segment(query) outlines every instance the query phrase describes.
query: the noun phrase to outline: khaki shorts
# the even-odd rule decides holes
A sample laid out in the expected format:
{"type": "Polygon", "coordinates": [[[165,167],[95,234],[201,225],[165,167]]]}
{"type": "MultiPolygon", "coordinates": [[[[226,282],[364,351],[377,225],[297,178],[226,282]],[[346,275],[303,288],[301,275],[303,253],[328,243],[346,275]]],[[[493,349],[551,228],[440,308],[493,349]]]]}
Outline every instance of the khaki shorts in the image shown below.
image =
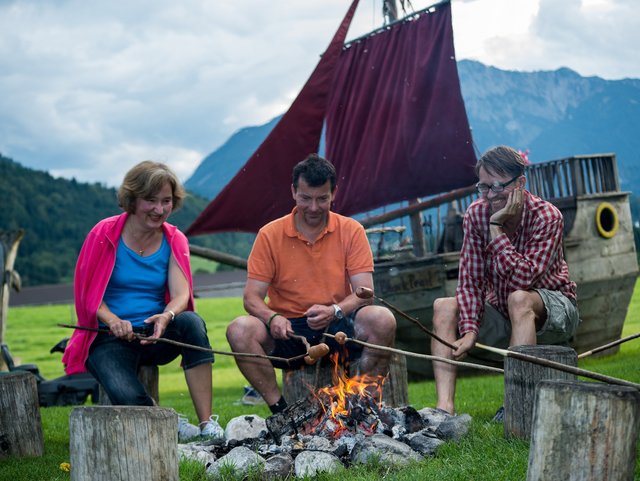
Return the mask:
{"type": "MultiPolygon", "coordinates": [[[[568,343],[574,336],[580,321],[577,308],[574,302],[559,292],[545,289],[534,289],[542,298],[547,314],[547,318],[542,328],[536,333],[537,343],[547,345],[568,343]]],[[[511,323],[494,307],[486,302],[484,314],[480,327],[477,341],[483,344],[500,348],[507,348],[511,335],[511,323]]]]}

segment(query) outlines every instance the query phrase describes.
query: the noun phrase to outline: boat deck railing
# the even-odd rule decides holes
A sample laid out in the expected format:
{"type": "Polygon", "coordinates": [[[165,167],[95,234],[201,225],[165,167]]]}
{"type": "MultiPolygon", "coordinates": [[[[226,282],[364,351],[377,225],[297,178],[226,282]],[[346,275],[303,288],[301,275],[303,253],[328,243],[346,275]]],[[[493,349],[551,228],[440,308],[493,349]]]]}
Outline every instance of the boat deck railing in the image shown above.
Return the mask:
{"type": "MultiPolygon", "coordinates": [[[[615,153],[575,156],[527,165],[527,189],[535,195],[554,203],[565,214],[565,228],[568,233],[573,222],[576,199],[583,196],[620,192],[615,153]]],[[[414,254],[419,256],[460,250],[462,240],[462,217],[467,208],[477,197],[474,185],[436,196],[384,214],[365,218],[359,221],[366,227],[395,222],[410,225],[412,221],[405,219],[410,215],[420,215],[419,224],[423,226],[426,245],[413,250],[414,254]]],[[[381,258],[391,254],[405,252],[409,238],[401,234],[395,238],[381,232],[368,229],[376,257],[381,258]]]]}

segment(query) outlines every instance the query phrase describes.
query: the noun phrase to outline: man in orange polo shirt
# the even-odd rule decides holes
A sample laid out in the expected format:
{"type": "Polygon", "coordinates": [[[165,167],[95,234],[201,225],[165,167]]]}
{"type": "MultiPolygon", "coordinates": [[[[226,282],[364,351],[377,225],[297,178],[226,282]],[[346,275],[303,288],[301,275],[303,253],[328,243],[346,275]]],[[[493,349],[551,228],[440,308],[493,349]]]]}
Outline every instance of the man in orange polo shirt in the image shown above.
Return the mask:
{"type": "MultiPolygon", "coordinates": [[[[339,331],[363,341],[384,346],[392,346],[395,336],[395,317],[384,307],[371,305],[371,301],[358,298],[354,293],[358,287],[373,288],[373,257],[364,229],[357,221],[331,212],[330,207],[336,191],[336,170],[330,162],[315,153],[296,165],[293,171],[292,195],[296,205],[291,213],[264,226],[259,232],[248,260],[248,276],[244,294],[244,306],[248,314],[234,319],[227,329],[227,338],[233,351],[290,358],[307,351],[299,340],[289,338],[291,334],[305,335],[311,345],[326,341],[333,350],[340,351],[336,343],[321,335],[325,331],[332,333],[339,331]]],[[[249,382],[261,395],[274,413],[286,408],[286,404],[278,388],[274,367],[290,367],[263,359],[236,357],[237,365],[249,382]]],[[[389,352],[365,348],[359,351],[350,344],[349,359],[359,358],[356,363],[359,374],[387,375],[389,352]]]]}

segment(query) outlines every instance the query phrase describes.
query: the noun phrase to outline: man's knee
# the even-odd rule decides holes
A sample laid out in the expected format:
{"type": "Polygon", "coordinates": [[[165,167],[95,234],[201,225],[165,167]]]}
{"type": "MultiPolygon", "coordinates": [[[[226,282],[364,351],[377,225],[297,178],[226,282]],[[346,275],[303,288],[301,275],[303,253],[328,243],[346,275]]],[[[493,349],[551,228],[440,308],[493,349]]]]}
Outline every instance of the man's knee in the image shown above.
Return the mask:
{"type": "Polygon", "coordinates": [[[239,316],[232,321],[228,326],[226,332],[226,337],[232,348],[242,342],[255,337],[255,332],[257,328],[261,327],[266,330],[266,326],[259,326],[260,322],[257,318],[250,316],[239,316]]]}
{"type": "Polygon", "coordinates": [[[445,297],[443,298],[437,298],[433,304],[433,317],[432,322],[434,328],[448,327],[457,325],[458,317],[458,303],[454,297],[445,297]]]}
{"type": "Polygon", "coordinates": [[[366,335],[375,335],[394,338],[396,329],[396,319],[389,309],[381,306],[364,306],[358,313],[355,320],[356,332],[366,335]]]}

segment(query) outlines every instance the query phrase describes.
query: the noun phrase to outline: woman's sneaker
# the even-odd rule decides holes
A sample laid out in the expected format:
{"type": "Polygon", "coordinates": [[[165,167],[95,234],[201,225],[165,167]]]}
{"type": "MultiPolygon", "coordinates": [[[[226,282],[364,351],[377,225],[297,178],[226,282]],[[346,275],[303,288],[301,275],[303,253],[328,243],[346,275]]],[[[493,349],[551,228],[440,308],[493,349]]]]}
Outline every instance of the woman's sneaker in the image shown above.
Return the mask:
{"type": "Polygon", "coordinates": [[[201,424],[202,427],[199,433],[201,438],[216,439],[224,439],[224,432],[223,428],[219,425],[218,420],[218,415],[211,415],[209,420],[201,424]]]}
{"type": "Polygon", "coordinates": [[[187,417],[183,415],[178,414],[178,442],[184,442],[197,437],[200,436],[200,430],[196,425],[190,424],[187,417]]]}

